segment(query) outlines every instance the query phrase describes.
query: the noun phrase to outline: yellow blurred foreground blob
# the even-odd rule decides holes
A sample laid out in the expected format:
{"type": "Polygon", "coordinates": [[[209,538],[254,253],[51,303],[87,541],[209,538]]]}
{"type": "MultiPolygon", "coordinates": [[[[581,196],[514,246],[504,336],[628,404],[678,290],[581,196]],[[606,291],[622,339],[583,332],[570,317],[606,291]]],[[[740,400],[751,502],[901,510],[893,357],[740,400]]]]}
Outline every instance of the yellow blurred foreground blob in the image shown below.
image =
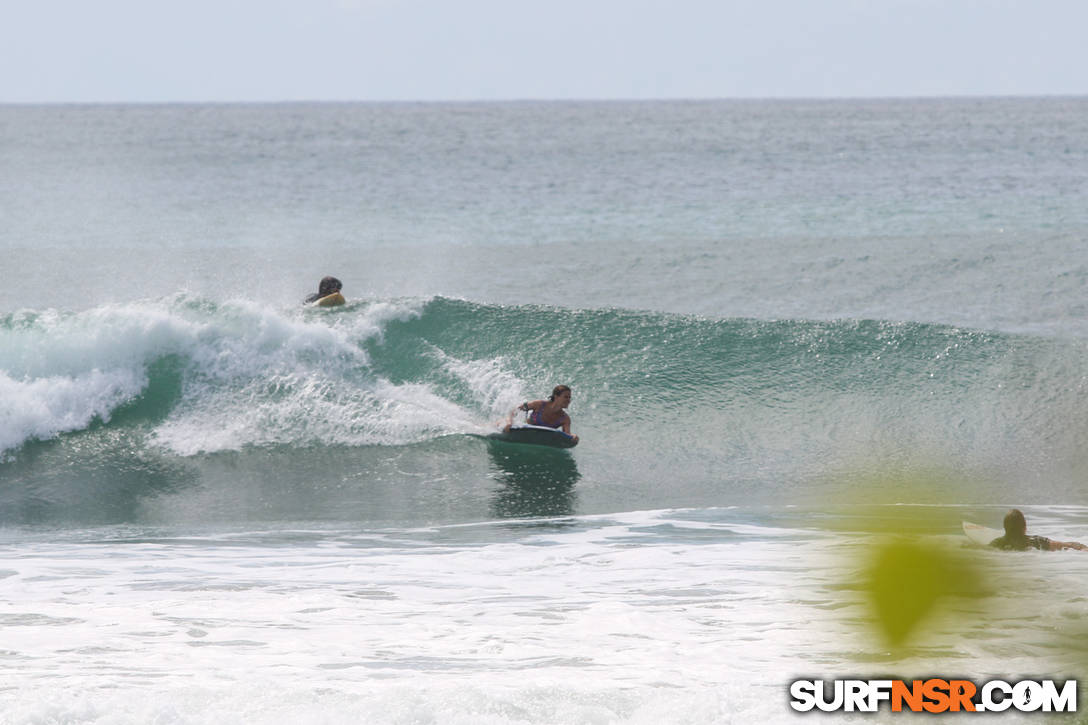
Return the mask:
{"type": "Polygon", "coordinates": [[[948,617],[958,614],[965,617],[974,615],[968,608],[948,606],[952,599],[961,597],[973,599],[980,605],[987,592],[983,585],[984,577],[979,558],[947,548],[910,539],[897,539],[877,545],[863,583],[863,589],[871,602],[878,628],[893,647],[907,646],[911,637],[923,622],[931,622],[940,615],[948,617]]]}

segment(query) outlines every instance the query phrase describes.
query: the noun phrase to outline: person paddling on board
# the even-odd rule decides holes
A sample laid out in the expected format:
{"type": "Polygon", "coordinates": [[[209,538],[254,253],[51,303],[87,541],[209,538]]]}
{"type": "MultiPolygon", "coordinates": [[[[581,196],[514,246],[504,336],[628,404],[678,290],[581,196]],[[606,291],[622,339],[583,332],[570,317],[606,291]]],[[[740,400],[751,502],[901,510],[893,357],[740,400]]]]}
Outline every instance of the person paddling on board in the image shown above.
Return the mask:
{"type": "Polygon", "coordinates": [[[1022,551],[1031,548],[1050,551],[1066,549],[1088,550],[1088,546],[1077,542],[1065,542],[1052,540],[1042,536],[1027,536],[1026,531],[1026,521],[1022,512],[1017,509],[1012,509],[1005,515],[1003,523],[1005,535],[990,542],[990,546],[1005,550],[1017,550],[1022,551]]]}
{"type": "Polygon", "coordinates": [[[532,425],[560,429],[565,433],[572,436],[573,442],[578,443],[578,436],[570,433],[571,418],[564,410],[569,406],[572,397],[571,388],[566,385],[557,385],[547,400],[537,400],[524,402],[511,412],[502,431],[508,433],[513,422],[514,417],[520,410],[529,412],[528,423],[532,425]]]}
{"type": "Polygon", "coordinates": [[[334,277],[330,276],[326,276],[320,280],[318,292],[307,297],[303,303],[308,304],[313,303],[323,298],[341,291],[342,287],[341,281],[334,277]]]}

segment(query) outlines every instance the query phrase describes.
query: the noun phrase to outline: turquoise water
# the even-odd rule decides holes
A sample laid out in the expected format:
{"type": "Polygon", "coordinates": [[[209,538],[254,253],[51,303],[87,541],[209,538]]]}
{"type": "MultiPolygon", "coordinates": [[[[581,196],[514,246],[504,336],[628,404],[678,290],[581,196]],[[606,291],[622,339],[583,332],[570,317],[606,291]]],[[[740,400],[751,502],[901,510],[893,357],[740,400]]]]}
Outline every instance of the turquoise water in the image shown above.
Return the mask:
{"type": "Polygon", "coordinates": [[[717,319],[621,309],[573,310],[543,306],[489,305],[454,299],[357,301],[335,310],[263,307],[247,301],[223,302],[181,294],[166,299],[99,306],[83,311],[16,312],[0,321],[8,406],[1,516],[4,523],[104,523],[322,520],[399,523],[480,521],[505,512],[497,499],[504,484],[555,491],[516,515],[551,515],[687,507],[855,502],[858,476],[940,469],[972,485],[953,491],[882,491],[881,502],[987,504],[1004,502],[1084,504],[1082,439],[1088,427],[1088,397],[1083,380],[1084,341],[908,322],[717,319]],[[561,379],[577,391],[571,414],[586,444],[570,454],[490,444],[478,438],[520,402],[561,379]],[[223,498],[210,513],[193,504],[211,491],[223,498]]]}
{"type": "MultiPolygon", "coordinates": [[[[214,722],[243,710],[245,722],[705,722],[789,719],[784,684],[795,674],[858,674],[878,661],[900,672],[1008,675],[1079,667],[1046,637],[1085,618],[1076,552],[1053,555],[1044,566],[1068,586],[1050,603],[1032,586],[972,635],[944,629],[897,659],[858,625],[864,618],[846,555],[866,548],[874,532],[906,528],[957,547],[961,518],[996,526],[1008,506],[1024,507],[1033,532],[1086,540],[1088,280],[1088,100],[1051,98],[967,100],[0,107],[0,268],[0,612],[9,722],[214,722]],[[583,442],[570,453],[490,443],[480,438],[521,401],[545,395],[558,382],[573,386],[572,420],[583,442]],[[348,305],[327,311],[300,305],[325,273],[342,278],[348,305]],[[113,686],[145,693],[140,702],[108,694],[113,686]],[[1016,607],[1042,613],[1028,625],[1017,619],[1016,607]]],[[[1014,578],[1015,558],[990,562],[1014,578]]]]}

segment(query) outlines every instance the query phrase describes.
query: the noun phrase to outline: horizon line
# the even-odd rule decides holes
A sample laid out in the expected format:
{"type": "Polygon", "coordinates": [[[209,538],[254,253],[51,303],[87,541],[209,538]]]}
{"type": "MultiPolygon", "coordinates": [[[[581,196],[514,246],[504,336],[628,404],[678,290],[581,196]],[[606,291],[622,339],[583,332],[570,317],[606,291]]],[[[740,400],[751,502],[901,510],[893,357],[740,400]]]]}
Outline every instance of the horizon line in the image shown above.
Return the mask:
{"type": "Polygon", "coordinates": [[[396,105],[517,104],[586,103],[643,103],[674,102],[678,103],[753,102],[919,101],[952,100],[974,101],[981,100],[1027,100],[1088,99],[1088,93],[1028,93],[1022,94],[952,93],[927,95],[910,94],[825,96],[821,95],[710,96],[616,97],[522,97],[500,98],[354,99],[325,99],[319,98],[227,100],[223,99],[183,100],[0,100],[0,106],[128,106],[245,105],[396,105]]]}

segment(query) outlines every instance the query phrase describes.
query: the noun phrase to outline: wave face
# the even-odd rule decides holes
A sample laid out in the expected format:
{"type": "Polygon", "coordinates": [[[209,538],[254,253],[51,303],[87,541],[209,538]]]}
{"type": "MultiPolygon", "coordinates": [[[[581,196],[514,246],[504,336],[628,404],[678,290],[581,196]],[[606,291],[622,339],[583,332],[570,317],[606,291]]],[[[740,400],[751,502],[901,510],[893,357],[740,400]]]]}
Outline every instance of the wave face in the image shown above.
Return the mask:
{"type": "MultiPolygon", "coordinates": [[[[189,294],[69,313],[24,310],[0,319],[1,469],[14,484],[0,486],[15,521],[76,517],[89,505],[93,519],[120,520],[148,515],[147,494],[172,494],[252,479],[269,518],[362,515],[334,491],[270,493],[267,487],[317,479],[357,487],[420,488],[419,481],[448,486],[410,505],[444,517],[454,501],[472,501],[473,480],[524,479],[525,465],[489,448],[490,462],[475,437],[525,398],[542,397],[558,382],[575,388],[571,416],[584,441],[572,458],[550,459],[534,476],[567,487],[579,479],[581,509],[657,505],[701,505],[847,495],[857,471],[939,467],[986,477],[988,488],[961,496],[1000,496],[1004,481],[1032,482],[1040,497],[1077,497],[1088,421],[1083,343],[914,323],[850,320],[824,322],[697,318],[648,312],[487,305],[452,299],[366,301],[335,310],[265,308],[244,300],[216,303],[189,294]]],[[[365,516],[399,516],[400,504],[369,499],[365,516]]],[[[226,517],[252,510],[252,499],[227,496],[226,517]]],[[[544,513],[569,513],[560,495],[544,513]]]]}

